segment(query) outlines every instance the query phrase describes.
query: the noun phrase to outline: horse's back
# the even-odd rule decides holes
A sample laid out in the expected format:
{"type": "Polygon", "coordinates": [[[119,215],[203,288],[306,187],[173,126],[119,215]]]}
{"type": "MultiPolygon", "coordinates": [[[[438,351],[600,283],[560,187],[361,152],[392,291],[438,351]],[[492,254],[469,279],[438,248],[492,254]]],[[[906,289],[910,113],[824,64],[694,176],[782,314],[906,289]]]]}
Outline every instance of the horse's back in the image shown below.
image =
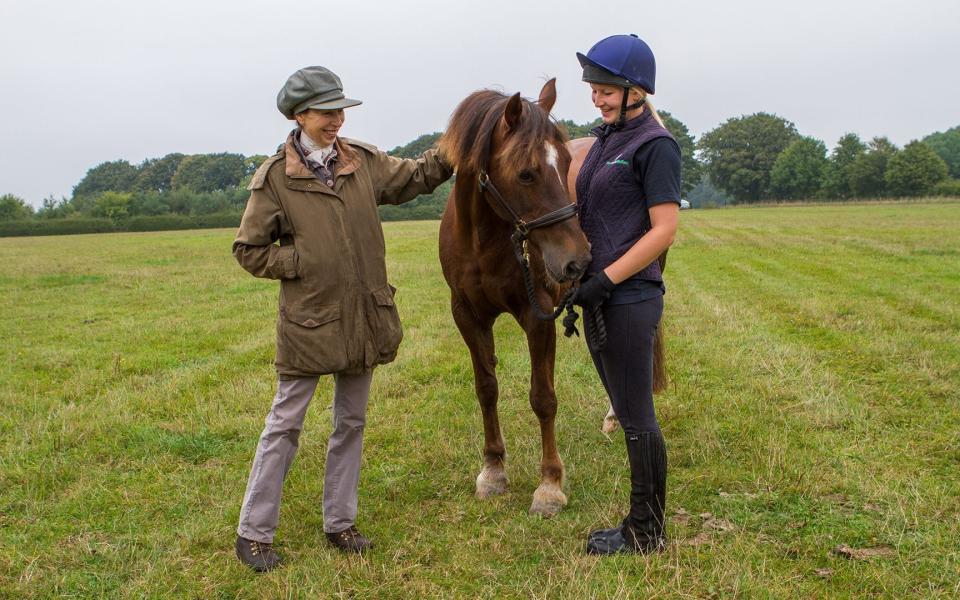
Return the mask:
{"type": "Polygon", "coordinates": [[[576,180],[586,156],[596,140],[596,137],[577,138],[567,142],[566,146],[571,156],[571,162],[567,177],[568,196],[571,202],[576,202],[576,180]]]}

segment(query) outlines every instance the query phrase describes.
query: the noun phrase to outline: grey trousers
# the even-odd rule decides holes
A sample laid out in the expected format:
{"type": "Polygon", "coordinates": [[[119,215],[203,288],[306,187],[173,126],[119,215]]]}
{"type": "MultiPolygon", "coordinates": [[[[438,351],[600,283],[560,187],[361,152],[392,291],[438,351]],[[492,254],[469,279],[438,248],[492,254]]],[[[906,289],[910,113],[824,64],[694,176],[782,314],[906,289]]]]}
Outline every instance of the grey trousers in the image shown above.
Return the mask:
{"type": "MultiPolygon", "coordinates": [[[[271,544],[278,524],[283,482],[295,456],[306,412],[317,386],[318,376],[279,380],[276,395],[265,422],[246,488],[237,533],[244,538],[271,544]]],[[[357,510],[359,476],[366,411],[372,376],[372,371],[356,375],[336,374],[333,407],[333,429],[328,442],[323,494],[323,527],[325,532],[339,532],[355,524],[357,510]]]]}

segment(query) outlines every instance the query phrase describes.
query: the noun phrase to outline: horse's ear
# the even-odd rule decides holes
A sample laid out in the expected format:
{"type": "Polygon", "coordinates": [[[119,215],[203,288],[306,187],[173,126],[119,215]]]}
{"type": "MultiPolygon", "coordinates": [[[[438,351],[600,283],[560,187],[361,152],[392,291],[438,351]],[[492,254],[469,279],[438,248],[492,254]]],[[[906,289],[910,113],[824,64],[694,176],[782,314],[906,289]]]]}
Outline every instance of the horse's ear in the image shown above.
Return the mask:
{"type": "Polygon", "coordinates": [[[551,78],[543,87],[540,93],[538,102],[541,108],[548,114],[550,114],[556,100],[556,78],[551,78]]]}
{"type": "Polygon", "coordinates": [[[522,101],[519,92],[511,96],[506,105],[503,118],[508,130],[511,131],[516,128],[520,121],[522,113],[522,101]]]}

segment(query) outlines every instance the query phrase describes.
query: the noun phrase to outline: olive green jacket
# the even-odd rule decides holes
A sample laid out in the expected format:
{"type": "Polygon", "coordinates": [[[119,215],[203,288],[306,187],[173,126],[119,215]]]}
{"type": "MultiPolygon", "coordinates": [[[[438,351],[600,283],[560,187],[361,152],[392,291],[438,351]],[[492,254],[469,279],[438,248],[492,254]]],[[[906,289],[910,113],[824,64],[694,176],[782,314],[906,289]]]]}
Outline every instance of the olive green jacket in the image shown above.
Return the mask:
{"type": "Polygon", "coordinates": [[[432,149],[416,160],[391,157],[370,144],[339,137],[333,189],[321,182],[301,161],[289,136],[283,148],[259,167],[250,184],[251,193],[232,250],[239,263],[254,276],[281,280],[277,329],[275,366],[281,378],[367,370],[394,359],[403,334],[394,300],[395,288],[388,284],[385,262],[385,243],[377,208],[382,203],[399,204],[431,191],[451,176],[452,171],[432,149]]]}

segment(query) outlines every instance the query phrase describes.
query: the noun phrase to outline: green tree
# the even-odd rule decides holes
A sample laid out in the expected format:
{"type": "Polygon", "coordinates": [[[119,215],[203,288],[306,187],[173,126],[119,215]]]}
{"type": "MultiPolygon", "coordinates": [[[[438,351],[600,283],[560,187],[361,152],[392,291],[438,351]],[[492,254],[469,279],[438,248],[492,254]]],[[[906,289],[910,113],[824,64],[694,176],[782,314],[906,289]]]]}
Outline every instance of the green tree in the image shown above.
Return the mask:
{"type": "Polygon", "coordinates": [[[770,179],[770,193],[772,197],[780,199],[796,200],[813,198],[822,185],[823,174],[827,167],[826,148],[822,141],[809,137],[802,137],[793,141],[778,157],[771,170],[770,179]]]}
{"type": "Polygon", "coordinates": [[[580,125],[571,120],[560,120],[556,122],[561,128],[566,130],[569,139],[574,139],[591,136],[591,130],[596,127],[600,126],[603,123],[601,118],[594,119],[594,121],[580,125]]]}
{"type": "Polygon", "coordinates": [[[884,177],[889,159],[899,151],[897,147],[885,137],[876,137],[869,142],[867,151],[858,156],[848,170],[848,179],[850,191],[853,197],[862,198],[878,198],[886,195],[886,185],[884,177]]]}
{"type": "Polygon", "coordinates": [[[731,119],[701,137],[698,144],[701,151],[706,173],[714,184],[731,195],[739,202],[754,202],[769,197],[770,172],[779,154],[799,136],[793,123],[778,116],[766,113],[755,114],[731,119]]]}
{"type": "Polygon", "coordinates": [[[132,191],[139,173],[139,169],[125,160],[118,160],[102,163],[88,170],[85,176],[73,189],[73,197],[92,197],[107,191],[124,192],[132,191]]]}
{"type": "Polygon", "coordinates": [[[175,173],[185,155],[180,153],[172,153],[158,159],[148,159],[139,165],[139,173],[133,187],[138,191],[166,191],[172,189],[172,180],[175,173]]]}
{"type": "Polygon", "coordinates": [[[238,184],[237,187],[245,190],[248,186],[257,170],[269,157],[265,155],[254,155],[244,159],[244,171],[245,175],[238,184]]]}
{"type": "MultiPolygon", "coordinates": [[[[402,205],[386,205],[379,208],[381,219],[386,221],[403,220],[438,219],[444,211],[449,193],[452,186],[452,180],[442,184],[429,194],[420,195],[415,199],[402,205]]],[[[405,145],[396,147],[389,151],[388,155],[404,158],[416,158],[428,149],[435,147],[442,134],[440,131],[434,133],[422,135],[405,145]]]]}
{"type": "Polygon", "coordinates": [[[62,218],[73,212],[73,207],[68,199],[63,197],[58,200],[51,195],[42,200],[41,207],[37,210],[36,215],[41,218],[47,219],[62,218]]]}
{"type": "Polygon", "coordinates": [[[435,146],[442,134],[441,132],[433,132],[435,133],[421,135],[414,140],[403,146],[398,146],[387,152],[389,155],[401,158],[417,158],[424,152],[435,146]]]}
{"type": "Polygon", "coordinates": [[[136,192],[131,199],[129,210],[129,215],[141,215],[152,216],[156,215],[167,214],[171,212],[170,207],[166,201],[167,193],[155,191],[136,192]]]}
{"type": "Polygon", "coordinates": [[[12,194],[5,194],[0,197],[0,221],[6,221],[28,219],[34,215],[34,209],[24,200],[12,194]]]}
{"type": "Polygon", "coordinates": [[[711,207],[724,206],[735,202],[733,198],[723,191],[714,187],[710,181],[708,176],[703,176],[701,180],[689,193],[686,198],[690,203],[693,208],[711,207]]]}
{"type": "Polygon", "coordinates": [[[129,208],[133,194],[109,191],[103,193],[95,198],[91,212],[95,216],[108,218],[114,221],[122,220],[129,215],[129,208]]]}
{"type": "Polygon", "coordinates": [[[405,220],[439,219],[443,214],[453,183],[452,179],[438,186],[431,194],[420,195],[412,201],[401,205],[384,205],[379,207],[381,219],[386,221],[405,220]]]}
{"type": "Polygon", "coordinates": [[[889,192],[895,196],[918,196],[930,194],[936,184],[947,178],[948,169],[946,163],[927,145],[919,141],[913,141],[906,145],[903,150],[890,158],[885,174],[885,181],[889,192]]]}
{"type": "Polygon", "coordinates": [[[862,156],[866,151],[866,147],[857,135],[853,133],[847,133],[839,139],[837,144],[830,154],[829,164],[824,175],[824,180],[821,192],[824,197],[832,199],[846,199],[851,197],[852,193],[849,181],[850,177],[850,169],[858,157],[862,156]]]}
{"type": "Polygon", "coordinates": [[[176,190],[186,189],[196,192],[207,192],[236,187],[246,175],[245,157],[239,154],[225,153],[217,154],[202,154],[186,156],[181,160],[171,181],[171,189],[176,190]]]}
{"type": "Polygon", "coordinates": [[[943,161],[947,164],[950,177],[955,178],[960,178],[960,125],[944,132],[939,132],[928,135],[922,141],[932,148],[943,161]]]}
{"type": "Polygon", "coordinates": [[[938,196],[945,196],[957,198],[960,197],[960,179],[949,178],[941,181],[935,185],[931,193],[938,196]]]}
{"type": "Polygon", "coordinates": [[[265,155],[253,155],[244,159],[244,176],[252,176],[264,161],[265,162],[269,157],[265,155]]]}
{"type": "Polygon", "coordinates": [[[673,136],[680,147],[682,159],[682,172],[681,193],[684,197],[702,180],[702,166],[695,156],[696,150],[695,138],[690,134],[686,125],[666,111],[658,110],[665,127],[673,136]]]}
{"type": "Polygon", "coordinates": [[[170,212],[176,214],[189,214],[193,203],[193,198],[197,193],[184,187],[180,189],[175,189],[165,194],[163,199],[167,205],[170,212]]]}

